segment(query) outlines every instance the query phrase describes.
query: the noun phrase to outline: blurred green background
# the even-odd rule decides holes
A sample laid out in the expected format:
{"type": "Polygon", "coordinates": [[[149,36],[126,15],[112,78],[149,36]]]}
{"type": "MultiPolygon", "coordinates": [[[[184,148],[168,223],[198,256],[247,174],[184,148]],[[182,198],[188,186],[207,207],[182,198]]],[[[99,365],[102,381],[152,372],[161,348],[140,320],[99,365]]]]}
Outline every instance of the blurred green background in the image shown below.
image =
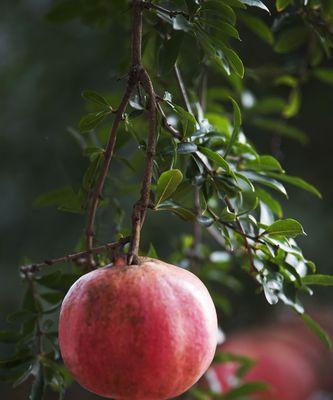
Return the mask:
{"type": "MultiPolygon", "coordinates": [[[[0,190],[0,256],[2,283],[0,293],[0,327],[4,326],[6,313],[15,310],[22,294],[23,286],[20,281],[18,268],[24,257],[36,261],[71,252],[84,228],[84,216],[62,213],[51,207],[38,209],[33,206],[34,199],[43,192],[70,184],[80,179],[87,164],[68,128],[75,125],[86,108],[80,94],[83,89],[89,88],[109,92],[116,86],[115,82],[128,51],[127,38],[118,34],[122,21],[116,19],[113,25],[103,30],[92,29],[79,23],[56,25],[45,20],[44,16],[52,1],[48,0],[1,0],[0,29],[0,190]]],[[[332,273],[333,207],[333,172],[331,165],[333,150],[333,88],[312,80],[304,88],[302,109],[295,123],[309,135],[309,144],[305,146],[288,139],[282,139],[281,148],[284,167],[290,175],[301,176],[319,188],[323,195],[322,202],[301,190],[290,190],[290,201],[285,204],[285,217],[292,216],[301,221],[309,236],[301,239],[305,256],[315,261],[322,273],[332,273]]],[[[177,219],[161,216],[148,223],[145,232],[145,243],[152,240],[161,257],[167,258],[171,247],[170,242],[177,240],[177,219]],[[171,241],[165,240],[167,230],[171,241]]],[[[13,391],[9,386],[1,385],[0,390],[0,399],[25,399],[25,387],[13,391]]],[[[249,129],[247,133],[261,150],[270,151],[270,138],[249,129]]],[[[92,399],[96,397],[75,386],[65,398],[92,399]]],[[[318,289],[316,300],[328,305],[333,300],[329,290],[318,289]]],[[[246,43],[249,54],[257,45],[257,39],[248,36],[246,43]]],[[[252,308],[248,298],[246,304],[238,310],[238,319],[252,308]]],[[[266,61],[272,55],[263,47],[260,58],[266,61]]],[[[227,327],[248,322],[226,321],[227,327]]],[[[264,298],[253,295],[253,301],[264,303],[264,298]]],[[[269,312],[271,308],[263,305],[262,310],[269,312]]],[[[263,318],[257,314],[252,318],[259,320],[263,318]]]]}

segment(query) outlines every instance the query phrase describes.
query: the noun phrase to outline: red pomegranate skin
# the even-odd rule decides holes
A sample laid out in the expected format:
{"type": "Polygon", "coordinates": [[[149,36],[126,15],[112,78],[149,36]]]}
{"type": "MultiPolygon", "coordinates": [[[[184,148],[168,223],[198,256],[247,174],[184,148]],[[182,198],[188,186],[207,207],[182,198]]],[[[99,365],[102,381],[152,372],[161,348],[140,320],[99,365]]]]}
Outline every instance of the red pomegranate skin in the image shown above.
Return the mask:
{"type": "MultiPolygon", "coordinates": [[[[246,356],[256,361],[254,367],[249,371],[245,377],[245,381],[261,381],[267,383],[270,388],[266,391],[260,392],[250,397],[254,399],[271,400],[306,400],[317,388],[316,372],[308,359],[306,348],[300,353],[299,348],[295,348],[284,341],[279,339],[268,332],[250,332],[235,335],[222,346],[220,350],[224,352],[246,356]]],[[[224,363],[211,366],[207,373],[209,377],[211,385],[215,383],[215,388],[219,391],[223,393],[231,389],[237,384],[236,373],[237,367],[235,363],[224,363]]]]}
{"type": "Polygon", "coordinates": [[[66,365],[77,381],[88,390],[102,396],[115,399],[148,400],[160,400],[172,398],[182,393],[195,384],[208,368],[214,356],[217,340],[217,320],[215,308],[207,289],[197,277],[188,271],[158,260],[146,259],[138,265],[127,266],[119,265],[98,269],[83,276],[71,287],[62,304],[59,323],[59,342],[62,356],[66,365]]]}

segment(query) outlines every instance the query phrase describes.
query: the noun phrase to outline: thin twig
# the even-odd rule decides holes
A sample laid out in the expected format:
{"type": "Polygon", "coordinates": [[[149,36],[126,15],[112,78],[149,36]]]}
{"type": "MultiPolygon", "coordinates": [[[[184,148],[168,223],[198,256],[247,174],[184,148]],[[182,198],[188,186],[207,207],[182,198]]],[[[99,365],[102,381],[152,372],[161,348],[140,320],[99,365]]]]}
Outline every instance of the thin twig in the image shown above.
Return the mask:
{"type": "MultiPolygon", "coordinates": [[[[86,247],[89,252],[93,248],[94,230],[96,215],[99,202],[102,196],[102,193],[113,155],[117,137],[117,132],[127,106],[133,91],[139,80],[140,74],[141,53],[142,33],[142,0],[133,0],[132,43],[132,65],[130,71],[126,89],[116,113],[114,121],[111,130],[108,143],[104,155],[104,161],[96,185],[94,192],[92,196],[90,208],[88,214],[88,220],[86,234],[86,247]]],[[[94,261],[92,256],[90,256],[88,261],[90,266],[94,267],[94,261]]]]}
{"type": "Polygon", "coordinates": [[[76,261],[92,254],[97,254],[107,250],[115,249],[121,247],[130,242],[130,237],[124,237],[115,242],[105,244],[101,246],[95,247],[89,250],[75,253],[57,258],[44,261],[36,264],[28,265],[21,266],[20,269],[21,273],[25,274],[38,272],[44,268],[50,266],[58,264],[76,261]]]}
{"type": "MultiPolygon", "coordinates": [[[[250,274],[254,275],[256,274],[256,270],[254,262],[254,259],[251,247],[248,241],[248,236],[245,232],[241,222],[238,216],[236,216],[236,223],[242,236],[243,236],[244,242],[245,247],[249,258],[250,264],[250,274]]],[[[232,213],[236,213],[235,212],[234,208],[231,202],[227,196],[225,196],[224,199],[227,206],[232,213]]],[[[257,238],[259,237],[256,237],[251,240],[254,240],[258,242],[262,242],[257,238]]]]}
{"type": "Polygon", "coordinates": [[[153,170],[153,162],[156,150],[157,134],[157,108],[156,97],[152,83],[148,73],[144,70],[141,71],[140,82],[149,97],[149,128],[146,155],[146,159],[143,182],[142,181],[141,195],[140,199],[134,204],[132,216],[132,238],[128,261],[129,264],[136,263],[139,250],[141,229],[142,228],[150,201],[150,192],[153,170]]]}
{"type": "Polygon", "coordinates": [[[167,118],[161,105],[159,103],[157,106],[160,113],[162,117],[162,123],[164,128],[175,138],[181,141],[182,139],[183,141],[183,137],[178,130],[175,129],[172,125],[168,123],[167,118]]]}
{"type": "Polygon", "coordinates": [[[165,14],[172,18],[176,17],[178,15],[182,15],[187,18],[189,18],[189,16],[186,12],[182,11],[179,10],[179,11],[170,10],[158,5],[153,3],[150,1],[145,1],[144,3],[144,7],[148,9],[153,9],[160,12],[165,14]]]}
{"type": "Polygon", "coordinates": [[[39,356],[43,354],[43,338],[44,332],[42,331],[41,324],[41,312],[39,303],[37,297],[35,283],[33,277],[33,276],[30,272],[26,271],[24,274],[26,279],[27,279],[34,305],[36,318],[36,338],[37,356],[39,356]]]}
{"type": "Polygon", "coordinates": [[[186,90],[182,76],[179,68],[177,64],[175,64],[174,67],[175,74],[177,79],[178,86],[183,99],[187,110],[190,114],[194,115],[192,110],[191,106],[186,90]]]}

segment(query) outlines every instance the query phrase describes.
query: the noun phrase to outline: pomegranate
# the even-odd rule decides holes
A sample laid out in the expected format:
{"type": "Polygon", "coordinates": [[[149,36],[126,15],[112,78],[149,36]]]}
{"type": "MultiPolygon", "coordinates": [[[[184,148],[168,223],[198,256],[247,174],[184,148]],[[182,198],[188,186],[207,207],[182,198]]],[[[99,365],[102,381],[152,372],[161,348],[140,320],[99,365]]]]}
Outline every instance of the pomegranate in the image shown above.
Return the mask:
{"type": "Polygon", "coordinates": [[[71,287],[62,304],[59,323],[59,343],[64,362],[77,381],[88,390],[104,397],[117,399],[146,400],[159,400],[168,399],[179,395],[195,384],[208,368],[213,358],[217,342],[217,319],[214,304],[204,284],[194,275],[188,271],[158,260],[141,258],[138,265],[124,265],[118,261],[114,265],[98,269],[83,276],[71,287]]]}

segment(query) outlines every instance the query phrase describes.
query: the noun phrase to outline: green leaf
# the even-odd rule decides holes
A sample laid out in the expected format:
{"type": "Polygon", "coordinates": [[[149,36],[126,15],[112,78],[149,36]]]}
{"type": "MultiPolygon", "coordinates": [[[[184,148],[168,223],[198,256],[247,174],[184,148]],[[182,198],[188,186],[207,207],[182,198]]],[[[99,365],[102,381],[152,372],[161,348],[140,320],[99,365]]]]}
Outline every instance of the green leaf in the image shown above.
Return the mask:
{"type": "Polygon", "coordinates": [[[270,172],[266,175],[268,175],[279,180],[290,184],[305,190],[315,195],[320,198],[322,198],[322,196],[320,192],[312,185],[300,178],[283,174],[279,174],[272,172],[270,172]]]}
{"type": "Polygon", "coordinates": [[[220,217],[221,221],[226,222],[232,222],[236,220],[236,214],[232,212],[227,208],[229,207],[225,207],[222,211],[220,215],[220,217]]]}
{"type": "Polygon", "coordinates": [[[237,30],[230,24],[226,22],[222,22],[215,20],[217,19],[210,18],[206,17],[208,18],[202,18],[201,17],[200,22],[211,28],[219,33],[235,38],[239,40],[240,40],[239,34],[237,30]]]}
{"type": "Polygon", "coordinates": [[[33,363],[28,366],[28,367],[24,372],[20,374],[14,382],[13,384],[13,388],[15,388],[22,384],[24,382],[29,378],[33,371],[34,364],[33,363]]]}
{"type": "Polygon", "coordinates": [[[293,219],[285,219],[283,220],[278,220],[273,223],[273,224],[266,228],[264,234],[267,234],[271,236],[277,236],[281,235],[292,238],[296,237],[296,236],[301,234],[305,234],[305,233],[301,224],[297,221],[293,219]]]}
{"type": "Polygon", "coordinates": [[[308,137],[304,132],[299,129],[284,122],[278,119],[268,118],[255,118],[250,122],[256,126],[264,130],[271,132],[280,136],[284,136],[298,141],[302,144],[306,144],[308,141],[308,137]]]}
{"type": "Polygon", "coordinates": [[[243,175],[244,175],[249,179],[252,181],[257,182],[263,185],[270,187],[286,196],[287,198],[287,193],[285,187],[278,181],[268,176],[253,172],[247,171],[243,171],[243,175]]]}
{"type": "Polygon", "coordinates": [[[258,187],[257,186],[256,191],[257,195],[259,196],[260,200],[264,202],[271,210],[273,212],[279,217],[277,218],[282,218],[283,213],[282,208],[279,202],[275,199],[266,191],[258,187]]]}
{"type": "Polygon", "coordinates": [[[321,81],[328,84],[333,85],[333,69],[331,68],[318,68],[313,71],[314,76],[321,81]]]}
{"type": "Polygon", "coordinates": [[[19,355],[9,359],[5,360],[0,360],[0,369],[4,369],[6,370],[18,367],[23,364],[27,363],[33,360],[33,356],[29,354],[27,355],[19,355]]]}
{"type": "Polygon", "coordinates": [[[161,203],[171,197],[171,196],[176,190],[179,185],[183,179],[183,175],[181,171],[177,169],[173,169],[165,172],[160,175],[157,185],[156,198],[156,208],[161,203]]]}
{"type": "Polygon", "coordinates": [[[172,69],[176,63],[183,39],[183,32],[174,32],[169,40],[164,41],[160,49],[159,56],[159,74],[163,76],[165,74],[169,73],[172,69]]]}
{"type": "Polygon", "coordinates": [[[176,112],[179,117],[181,125],[182,125],[182,131],[183,137],[189,136],[190,135],[194,132],[196,131],[197,122],[194,116],[181,107],[168,101],[169,106],[176,112]]]}
{"type": "Polygon", "coordinates": [[[263,40],[269,44],[273,44],[274,39],[271,31],[269,27],[259,18],[251,15],[245,14],[241,14],[239,17],[242,22],[253,32],[263,40]]]}
{"type": "Polygon", "coordinates": [[[267,7],[262,1],[258,0],[241,0],[242,2],[243,3],[249,6],[256,7],[260,8],[270,13],[269,9],[267,7]]]}
{"type": "Polygon", "coordinates": [[[233,9],[227,5],[223,4],[221,1],[215,0],[208,0],[202,4],[200,11],[200,13],[204,13],[205,17],[210,13],[211,14],[218,18],[219,20],[223,20],[233,25],[235,24],[236,20],[236,15],[233,9]]]}
{"type": "Polygon", "coordinates": [[[37,197],[34,202],[34,206],[39,207],[47,206],[52,205],[57,205],[61,204],[65,202],[75,194],[74,190],[69,186],[67,186],[62,188],[49,191],[37,197]]]}
{"type": "Polygon", "coordinates": [[[243,63],[242,61],[236,52],[230,48],[226,46],[221,46],[221,49],[227,58],[230,64],[235,72],[240,78],[244,78],[244,72],[245,72],[243,63]]]}
{"type": "Polygon", "coordinates": [[[283,116],[286,118],[290,118],[296,115],[299,111],[301,104],[301,97],[300,92],[298,88],[295,88],[290,92],[289,103],[284,107],[283,112],[283,116]]]}
{"type": "Polygon", "coordinates": [[[214,222],[214,220],[212,218],[204,216],[205,215],[200,215],[198,216],[197,217],[197,222],[201,225],[205,227],[210,227],[214,222]]]}
{"type": "Polygon", "coordinates": [[[244,377],[256,363],[256,361],[248,357],[241,355],[231,353],[219,352],[215,355],[214,359],[214,363],[223,363],[238,362],[236,363],[240,365],[239,366],[237,370],[237,376],[240,377],[244,377]]]}
{"type": "Polygon", "coordinates": [[[45,386],[44,372],[43,368],[39,363],[37,374],[33,383],[29,397],[29,400],[42,400],[44,392],[45,386]]]}
{"type": "Polygon", "coordinates": [[[155,209],[158,211],[170,211],[172,212],[184,220],[189,221],[193,221],[197,218],[193,211],[182,206],[174,202],[170,201],[166,201],[160,204],[159,204],[158,208],[155,209]]]}
{"type": "Polygon", "coordinates": [[[91,113],[81,118],[80,122],[79,123],[79,130],[82,132],[88,132],[94,129],[97,125],[101,123],[104,119],[110,112],[110,110],[105,110],[95,113],[91,113]]]}
{"type": "Polygon", "coordinates": [[[197,145],[193,143],[185,142],[181,142],[183,143],[179,143],[177,147],[177,153],[180,154],[190,154],[195,153],[198,149],[197,145]]]}
{"type": "Polygon", "coordinates": [[[173,25],[173,29],[175,30],[179,30],[183,31],[188,32],[192,29],[192,23],[189,22],[183,15],[179,14],[172,19],[173,25]]]}
{"type": "Polygon", "coordinates": [[[292,3],[292,0],[276,0],[276,5],[277,11],[281,12],[282,11],[289,5],[292,3]]]}
{"type": "Polygon", "coordinates": [[[198,147],[198,148],[200,152],[204,154],[208,159],[212,161],[217,165],[225,170],[228,174],[233,175],[233,173],[229,165],[229,164],[221,155],[214,151],[208,148],[201,146],[198,147]]]}
{"type": "Polygon", "coordinates": [[[158,257],[157,251],[156,250],[152,243],[151,242],[149,249],[147,253],[147,257],[149,257],[157,259],[158,257]]]}
{"type": "Polygon", "coordinates": [[[40,294],[40,297],[44,300],[51,304],[57,304],[63,299],[64,295],[62,292],[50,292],[46,293],[40,294]]]}
{"type": "Polygon", "coordinates": [[[245,383],[237,387],[232,389],[227,393],[222,395],[219,399],[224,400],[229,400],[238,399],[244,396],[249,396],[247,395],[255,394],[261,391],[266,391],[269,387],[266,383],[253,381],[251,382],[245,383]]]}
{"type": "Polygon", "coordinates": [[[242,123],[241,112],[239,107],[237,103],[234,99],[230,97],[231,103],[232,101],[234,116],[234,122],[233,131],[230,139],[227,146],[224,156],[225,159],[230,152],[232,148],[232,147],[237,140],[239,135],[241,123],[242,123]]]}
{"type": "Polygon", "coordinates": [[[274,48],[276,52],[281,53],[287,53],[296,50],[306,42],[308,38],[308,29],[304,26],[294,26],[290,28],[283,31],[280,35],[276,43],[274,48]]]}
{"type": "Polygon", "coordinates": [[[112,109],[107,99],[95,91],[90,90],[86,90],[82,92],[82,97],[87,100],[95,103],[98,104],[109,107],[112,109]]]}
{"type": "Polygon", "coordinates": [[[311,274],[313,275],[308,275],[302,278],[302,282],[306,285],[314,285],[329,286],[333,286],[333,276],[331,275],[315,274],[311,274]]]}
{"type": "Polygon", "coordinates": [[[57,271],[46,275],[44,275],[36,279],[36,281],[38,284],[51,289],[66,292],[73,283],[78,279],[79,279],[80,275],[76,273],[62,273],[59,271],[57,271]]]}
{"type": "Polygon", "coordinates": [[[19,332],[13,331],[0,331],[0,343],[14,343],[18,341],[21,337],[21,335],[19,332]]]}
{"type": "Polygon", "coordinates": [[[245,163],[245,167],[256,171],[274,171],[283,172],[283,170],[278,160],[273,157],[268,155],[264,155],[252,160],[246,160],[245,163]]]}
{"type": "Polygon", "coordinates": [[[303,320],[307,325],[321,340],[327,347],[329,349],[333,348],[332,347],[332,343],[330,338],[320,325],[307,314],[304,314],[300,315],[303,320]]]}

